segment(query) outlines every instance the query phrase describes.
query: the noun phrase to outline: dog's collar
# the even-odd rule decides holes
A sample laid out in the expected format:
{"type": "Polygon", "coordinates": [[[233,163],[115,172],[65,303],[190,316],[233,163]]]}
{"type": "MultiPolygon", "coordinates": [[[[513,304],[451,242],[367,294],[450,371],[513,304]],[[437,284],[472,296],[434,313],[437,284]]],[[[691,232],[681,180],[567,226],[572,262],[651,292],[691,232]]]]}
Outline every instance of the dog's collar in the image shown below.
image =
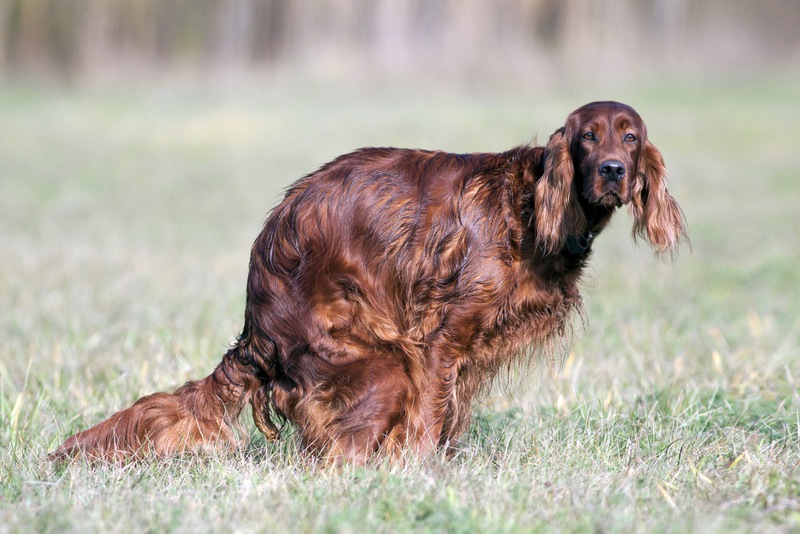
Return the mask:
{"type": "Polygon", "coordinates": [[[571,235],[567,236],[565,245],[568,252],[575,256],[580,256],[586,253],[597,234],[597,233],[588,229],[581,235],[571,235]]]}
{"type": "Polygon", "coordinates": [[[569,253],[574,256],[581,256],[585,255],[598,233],[592,230],[595,224],[595,218],[591,217],[587,222],[586,230],[581,235],[568,235],[566,239],[565,246],[569,253]]]}

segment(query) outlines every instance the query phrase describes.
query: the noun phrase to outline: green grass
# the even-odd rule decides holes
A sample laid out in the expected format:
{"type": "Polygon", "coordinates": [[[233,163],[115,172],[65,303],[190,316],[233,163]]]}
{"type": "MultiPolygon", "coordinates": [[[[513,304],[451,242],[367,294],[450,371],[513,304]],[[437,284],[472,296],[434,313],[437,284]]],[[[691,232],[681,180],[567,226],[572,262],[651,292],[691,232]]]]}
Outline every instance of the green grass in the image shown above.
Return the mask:
{"type": "Polygon", "coordinates": [[[800,530],[800,161],[796,147],[800,85],[796,78],[773,78],[747,83],[702,83],[629,88],[597,94],[587,89],[559,95],[520,89],[361,86],[284,83],[208,89],[193,87],[64,90],[11,86],[0,89],[0,531],[87,532],[172,531],[390,531],[507,532],[568,531],[739,532],[800,530]],[[630,244],[628,215],[621,213],[599,240],[585,283],[587,323],[558,374],[543,369],[518,377],[477,406],[473,423],[454,458],[392,466],[322,468],[302,459],[291,437],[273,445],[259,440],[230,457],[184,457],[143,465],[52,468],[43,457],[70,433],[95,423],[141,396],[208,374],[241,326],[249,246],[286,185],[340,153],[365,145],[396,145],[460,151],[501,150],[530,140],[545,140],[571,110],[588,100],[612,97],[629,102],[641,112],[671,171],[671,191],[686,212],[693,246],[672,263],[654,259],[646,246],[630,244]]]}

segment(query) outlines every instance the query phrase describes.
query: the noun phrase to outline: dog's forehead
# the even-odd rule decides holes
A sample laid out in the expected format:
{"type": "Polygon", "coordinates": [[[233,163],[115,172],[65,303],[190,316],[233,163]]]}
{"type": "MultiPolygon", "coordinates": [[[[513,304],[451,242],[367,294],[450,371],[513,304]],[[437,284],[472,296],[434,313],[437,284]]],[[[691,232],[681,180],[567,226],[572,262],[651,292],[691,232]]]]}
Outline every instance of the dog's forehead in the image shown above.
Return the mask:
{"type": "Polygon", "coordinates": [[[643,121],[637,112],[631,107],[625,104],[613,101],[599,101],[587,104],[577,109],[571,114],[571,118],[579,122],[602,121],[607,121],[620,127],[629,127],[642,125],[643,121]]]}

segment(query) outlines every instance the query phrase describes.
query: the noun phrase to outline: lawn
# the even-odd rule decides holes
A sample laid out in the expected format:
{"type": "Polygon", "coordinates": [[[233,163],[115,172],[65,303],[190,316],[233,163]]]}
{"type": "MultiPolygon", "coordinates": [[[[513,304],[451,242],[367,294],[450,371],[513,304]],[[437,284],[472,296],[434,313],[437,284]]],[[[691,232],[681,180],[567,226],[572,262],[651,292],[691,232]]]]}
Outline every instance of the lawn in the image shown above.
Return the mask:
{"type": "Polygon", "coordinates": [[[116,89],[0,86],[0,532],[410,531],[487,532],[586,531],[718,532],[797,531],[800,527],[800,161],[797,147],[800,80],[783,76],[744,83],[736,80],[636,86],[596,93],[587,87],[557,94],[551,90],[326,84],[289,81],[205,88],[189,85],[116,89]],[[583,102],[608,98],[627,101],[640,111],[671,172],[670,190],[686,212],[692,244],[673,261],[654,258],[647,246],[631,244],[628,214],[618,213],[610,230],[599,237],[584,286],[587,317],[561,367],[543,365],[505,381],[477,406],[472,425],[455,457],[397,466],[322,468],[302,459],[288,429],[280,443],[266,445],[249,422],[254,442],[232,456],[181,457],[144,465],[51,467],[44,456],[69,434],[97,422],[141,396],[208,375],[241,326],[249,248],[267,214],[291,182],[339,154],[367,144],[494,152],[547,137],[583,102]]]}

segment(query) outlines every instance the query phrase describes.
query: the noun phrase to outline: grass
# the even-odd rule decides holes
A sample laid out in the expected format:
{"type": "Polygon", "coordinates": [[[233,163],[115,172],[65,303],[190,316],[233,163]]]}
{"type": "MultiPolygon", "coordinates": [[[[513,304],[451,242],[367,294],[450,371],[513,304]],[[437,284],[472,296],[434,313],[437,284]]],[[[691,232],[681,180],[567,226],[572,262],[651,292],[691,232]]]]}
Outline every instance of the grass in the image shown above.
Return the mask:
{"type": "Polygon", "coordinates": [[[714,532],[795,531],[800,529],[800,211],[800,165],[794,140],[800,117],[797,78],[777,77],[752,82],[646,86],[597,95],[587,89],[559,95],[531,90],[324,86],[291,82],[231,88],[46,89],[11,85],[0,89],[0,359],[0,532],[255,531],[417,531],[480,532],[595,531],[714,532]],[[321,468],[301,459],[291,438],[273,445],[257,440],[231,457],[181,457],[144,465],[52,468],[43,457],[66,436],[128,405],[139,396],[208,374],[240,327],[249,248],[264,218],[289,183],[338,154],[363,145],[419,146],[457,151],[500,150],[549,135],[581,102],[610,97],[632,103],[642,114],[671,171],[671,191],[687,213],[693,247],[672,263],[655,260],[645,246],[631,246],[627,216],[621,213],[600,239],[585,283],[588,323],[557,374],[543,369],[517,378],[482,402],[456,457],[398,466],[321,468]]]}

